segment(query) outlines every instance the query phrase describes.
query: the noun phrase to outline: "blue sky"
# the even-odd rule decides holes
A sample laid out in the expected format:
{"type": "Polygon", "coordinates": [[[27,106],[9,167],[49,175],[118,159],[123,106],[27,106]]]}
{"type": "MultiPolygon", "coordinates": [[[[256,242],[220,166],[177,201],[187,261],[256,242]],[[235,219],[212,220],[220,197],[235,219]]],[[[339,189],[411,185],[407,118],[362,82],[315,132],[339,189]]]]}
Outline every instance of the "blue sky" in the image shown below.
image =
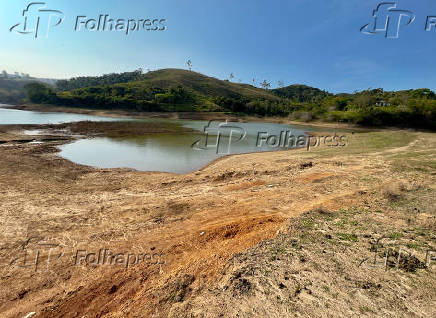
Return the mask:
{"type": "Polygon", "coordinates": [[[344,92],[381,87],[388,90],[428,87],[436,91],[436,61],[434,54],[436,47],[436,26],[429,32],[425,32],[426,16],[436,16],[436,2],[432,0],[390,0],[397,3],[397,9],[411,10],[417,18],[411,25],[401,27],[399,39],[386,39],[383,34],[367,35],[360,33],[360,27],[373,21],[372,12],[381,1],[367,0],[150,0],[125,1],[119,0],[94,1],[84,0],[45,0],[48,9],[61,10],[64,14],[64,20],[60,25],[50,29],[48,37],[42,36],[36,39],[31,35],[24,35],[8,31],[12,26],[23,21],[22,11],[30,2],[19,0],[0,0],[0,70],[26,72],[34,76],[59,78],[127,71],[139,68],[185,68],[185,61],[190,58],[193,64],[193,70],[225,80],[232,71],[237,79],[250,84],[254,77],[259,82],[266,79],[276,86],[279,79],[286,84],[301,83],[336,92],[344,92]],[[138,31],[127,36],[122,32],[105,32],[73,31],[77,15],[98,19],[99,14],[109,14],[111,18],[137,19],[166,18],[167,31],[138,31]]]}

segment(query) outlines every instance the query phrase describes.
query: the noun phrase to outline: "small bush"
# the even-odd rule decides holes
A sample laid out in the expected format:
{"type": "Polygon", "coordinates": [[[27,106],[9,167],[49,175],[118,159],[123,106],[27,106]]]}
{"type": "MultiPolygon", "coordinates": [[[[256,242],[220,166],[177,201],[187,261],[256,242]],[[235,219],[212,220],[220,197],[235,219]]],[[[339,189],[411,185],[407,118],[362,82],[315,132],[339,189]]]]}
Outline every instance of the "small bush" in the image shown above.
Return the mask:
{"type": "Polygon", "coordinates": [[[391,183],[386,185],[383,191],[384,195],[389,201],[393,202],[398,201],[402,198],[404,190],[405,191],[406,190],[404,185],[396,183],[391,183]]]}

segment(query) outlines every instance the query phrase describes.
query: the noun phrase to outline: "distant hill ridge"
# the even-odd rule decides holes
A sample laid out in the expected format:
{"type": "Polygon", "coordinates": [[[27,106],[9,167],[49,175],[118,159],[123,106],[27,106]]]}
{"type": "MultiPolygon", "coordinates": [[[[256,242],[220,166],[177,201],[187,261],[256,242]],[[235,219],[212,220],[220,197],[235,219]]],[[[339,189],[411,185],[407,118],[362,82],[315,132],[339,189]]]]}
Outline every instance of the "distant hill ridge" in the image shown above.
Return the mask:
{"type": "Polygon", "coordinates": [[[332,95],[331,93],[315,88],[305,85],[298,84],[294,84],[289,86],[272,90],[272,92],[278,96],[291,99],[300,102],[320,102],[325,98],[332,95]]]}
{"type": "Polygon", "coordinates": [[[26,94],[24,88],[27,85],[31,83],[38,82],[50,85],[54,85],[56,80],[34,78],[30,77],[18,77],[14,76],[10,77],[0,76],[0,102],[5,103],[9,103],[14,104],[19,102],[26,97],[26,94]]]}
{"type": "Polygon", "coordinates": [[[96,77],[79,77],[68,80],[60,80],[57,84],[58,88],[63,91],[89,87],[92,86],[100,86],[129,83],[133,86],[152,87],[164,89],[181,86],[201,95],[213,95],[227,97],[238,95],[262,96],[274,98],[273,94],[268,93],[264,90],[247,84],[236,83],[207,76],[197,72],[180,69],[173,69],[172,68],[148,72],[142,75],[141,71],[127,72],[119,74],[109,74],[96,77]]]}
{"type": "Polygon", "coordinates": [[[191,71],[178,69],[163,69],[143,74],[140,70],[118,74],[111,74],[95,77],[81,77],[58,81],[55,89],[36,82],[26,85],[28,101],[35,103],[44,103],[65,106],[106,109],[121,109],[129,111],[182,112],[230,112],[238,114],[251,114],[261,116],[286,116],[294,120],[308,121],[319,120],[338,122],[348,122],[369,126],[382,126],[419,127],[436,128],[436,94],[427,88],[390,92],[379,89],[370,89],[350,94],[333,94],[307,85],[295,84],[283,88],[269,89],[261,88],[246,84],[222,80],[191,71]]]}
{"type": "Polygon", "coordinates": [[[247,84],[231,82],[227,80],[222,80],[192,71],[168,68],[142,74],[141,70],[117,74],[109,74],[97,77],[79,77],[68,80],[61,80],[57,82],[58,90],[63,91],[59,95],[66,98],[73,96],[80,100],[79,95],[89,95],[99,92],[106,96],[113,96],[125,98],[133,97],[137,100],[142,99],[147,100],[149,105],[153,101],[159,104],[191,104],[192,110],[181,107],[174,107],[180,111],[187,110],[191,111],[200,110],[207,110],[212,111],[221,110],[244,111],[244,104],[252,108],[258,107],[255,101],[262,102],[266,101],[271,104],[286,103],[290,100],[298,102],[309,102],[320,101],[330,94],[319,89],[303,85],[292,85],[284,88],[271,90],[264,89],[247,84]]]}

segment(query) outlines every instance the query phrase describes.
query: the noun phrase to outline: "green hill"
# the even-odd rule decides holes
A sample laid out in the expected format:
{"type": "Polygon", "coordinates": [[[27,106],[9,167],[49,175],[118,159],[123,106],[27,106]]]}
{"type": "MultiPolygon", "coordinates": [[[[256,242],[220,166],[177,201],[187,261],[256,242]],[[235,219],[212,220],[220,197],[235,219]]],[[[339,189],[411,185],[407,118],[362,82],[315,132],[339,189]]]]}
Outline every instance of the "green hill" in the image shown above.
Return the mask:
{"type": "Polygon", "coordinates": [[[212,96],[233,97],[238,96],[261,97],[276,99],[272,94],[262,89],[245,84],[239,84],[221,80],[191,71],[179,69],[161,69],[163,70],[154,71],[143,74],[139,71],[129,72],[118,74],[109,74],[97,77],[79,77],[68,80],[62,80],[58,81],[57,86],[60,91],[69,91],[77,89],[101,86],[108,86],[118,84],[124,84],[128,83],[128,85],[116,85],[120,87],[128,87],[140,89],[147,89],[154,88],[164,90],[168,90],[172,88],[181,87],[196,95],[209,97],[212,96]]]}
{"type": "Polygon", "coordinates": [[[138,70],[132,72],[116,73],[107,74],[100,76],[74,77],[68,80],[58,80],[56,84],[57,88],[61,91],[65,91],[93,86],[110,85],[121,83],[125,83],[140,80],[142,76],[142,71],[138,70]]]}
{"type": "Polygon", "coordinates": [[[163,69],[157,71],[146,73],[143,78],[142,84],[167,89],[172,87],[181,86],[199,95],[207,97],[213,96],[230,97],[244,96],[254,98],[264,98],[278,100],[274,95],[267,91],[250,85],[230,82],[226,80],[221,80],[191,71],[179,69],[163,69]]]}
{"type": "Polygon", "coordinates": [[[347,122],[369,126],[425,127],[436,130],[436,94],[428,89],[420,89],[392,92],[387,92],[382,89],[365,90],[351,94],[332,94],[322,90],[304,85],[293,85],[277,89],[263,89],[249,85],[221,80],[191,71],[176,69],[164,69],[143,74],[139,71],[95,77],[81,77],[58,82],[57,91],[41,84],[32,84],[27,86],[27,97],[32,102],[78,107],[163,112],[175,111],[182,112],[207,112],[220,111],[236,113],[253,114],[261,116],[287,116],[292,119],[304,121],[321,120],[333,122],[347,122]]]}
{"type": "Polygon", "coordinates": [[[253,107],[266,107],[266,113],[270,105],[278,105],[281,99],[269,91],[245,84],[239,84],[221,80],[191,71],[176,69],[163,69],[144,74],[134,73],[111,74],[100,77],[90,77],[75,78],[68,81],[60,81],[58,85],[57,100],[50,99],[56,104],[102,108],[134,109],[141,111],[233,111],[237,112],[244,111],[247,104],[253,107]],[[261,106],[257,104],[269,101],[268,105],[261,106]],[[76,89],[64,90],[71,87],[82,87],[76,89]],[[117,80],[119,83],[106,84],[117,80]],[[90,82],[97,85],[87,86],[90,82]]]}
{"type": "Polygon", "coordinates": [[[0,78],[0,103],[18,103],[22,99],[26,97],[26,93],[24,89],[26,85],[32,82],[32,80],[14,79],[4,78],[0,78]]]}
{"type": "Polygon", "coordinates": [[[26,85],[36,82],[41,83],[51,83],[51,84],[55,82],[55,80],[51,79],[36,78],[30,77],[0,77],[0,103],[13,104],[17,104],[22,100],[26,98],[26,90],[24,89],[26,85]]]}
{"type": "Polygon", "coordinates": [[[308,103],[319,102],[323,100],[323,99],[331,95],[331,94],[325,91],[320,90],[320,89],[298,84],[294,84],[286,87],[272,90],[272,92],[278,96],[283,98],[287,98],[299,102],[310,102],[308,103]]]}

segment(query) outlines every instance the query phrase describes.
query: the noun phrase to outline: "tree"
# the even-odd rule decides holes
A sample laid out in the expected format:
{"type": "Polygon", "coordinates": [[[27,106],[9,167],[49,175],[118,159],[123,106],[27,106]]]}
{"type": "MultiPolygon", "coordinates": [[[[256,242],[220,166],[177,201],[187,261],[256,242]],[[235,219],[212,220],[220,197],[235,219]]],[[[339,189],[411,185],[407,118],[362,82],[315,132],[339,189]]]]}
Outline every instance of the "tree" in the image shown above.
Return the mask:
{"type": "Polygon", "coordinates": [[[374,96],[372,96],[366,92],[361,94],[353,100],[358,107],[363,108],[373,106],[376,104],[377,100],[378,99],[374,96]]]}
{"type": "Polygon", "coordinates": [[[284,86],[284,82],[280,80],[278,82],[278,88],[283,88],[284,86]]]}
{"type": "Polygon", "coordinates": [[[252,85],[256,87],[256,80],[254,77],[252,80],[252,85]]]}
{"type": "Polygon", "coordinates": [[[53,92],[50,88],[45,85],[41,83],[33,82],[35,83],[30,83],[28,84],[24,87],[28,98],[31,102],[38,103],[50,102],[51,98],[55,97],[53,92]]]}
{"type": "Polygon", "coordinates": [[[2,72],[2,76],[5,78],[8,78],[8,74],[4,69],[2,72]]]}
{"type": "Polygon", "coordinates": [[[261,87],[265,89],[269,89],[271,87],[271,83],[266,81],[265,79],[261,84],[261,87]]]}
{"type": "Polygon", "coordinates": [[[186,64],[191,72],[192,69],[192,63],[190,59],[188,59],[186,63],[186,64]]]}
{"type": "Polygon", "coordinates": [[[234,75],[232,72],[229,76],[229,80],[232,81],[234,77],[234,75]]]}

